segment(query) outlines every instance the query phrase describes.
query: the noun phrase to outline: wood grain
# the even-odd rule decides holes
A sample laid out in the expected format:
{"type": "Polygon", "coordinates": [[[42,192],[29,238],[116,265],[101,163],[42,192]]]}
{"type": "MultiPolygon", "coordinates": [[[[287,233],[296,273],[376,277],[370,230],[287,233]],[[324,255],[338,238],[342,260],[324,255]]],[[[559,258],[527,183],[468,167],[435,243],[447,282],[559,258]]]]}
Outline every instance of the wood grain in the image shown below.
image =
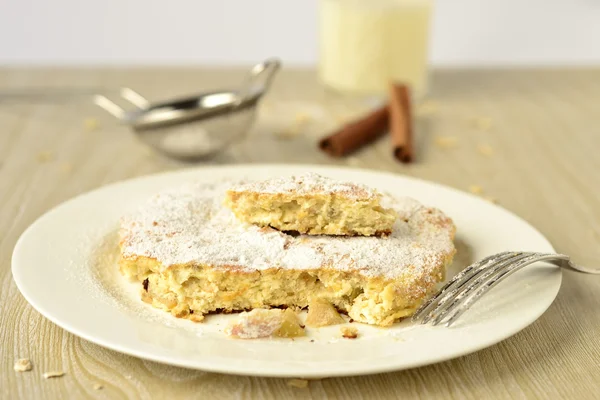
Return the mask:
{"type": "MultiPolygon", "coordinates": [[[[60,105],[0,103],[0,366],[0,398],[12,399],[105,398],[117,399],[184,398],[197,397],[210,399],[355,398],[450,399],[513,398],[597,398],[600,386],[600,278],[566,271],[557,301],[536,323],[502,343],[471,355],[432,366],[388,374],[311,381],[307,389],[288,388],[286,380],[228,376],[161,365],[109,351],[64,332],[35,312],[20,295],[10,275],[10,257],[16,241],[25,228],[48,209],[74,196],[107,183],[155,172],[188,166],[156,155],[85,99],[60,105]],[[31,372],[13,372],[15,359],[29,357],[35,366],[31,372]],[[45,380],[41,373],[51,370],[66,371],[65,377],[45,380]],[[84,118],[98,118],[99,129],[87,131],[84,118]]],[[[536,226],[562,252],[573,255],[577,263],[600,266],[600,158],[597,154],[600,144],[600,70],[439,71],[434,74],[430,104],[417,107],[416,163],[404,166],[394,161],[387,138],[345,159],[333,160],[315,149],[318,138],[365,109],[363,102],[329,93],[319,87],[312,71],[285,70],[277,80],[272,92],[261,107],[259,118],[248,140],[214,159],[212,163],[273,162],[336,164],[391,171],[435,181],[467,191],[469,185],[481,185],[483,193],[536,226]]],[[[151,98],[159,99],[187,92],[226,86],[241,80],[242,71],[194,69],[148,69],[132,70],[0,69],[0,88],[73,85],[79,87],[116,87],[125,83],[151,98]]]]}

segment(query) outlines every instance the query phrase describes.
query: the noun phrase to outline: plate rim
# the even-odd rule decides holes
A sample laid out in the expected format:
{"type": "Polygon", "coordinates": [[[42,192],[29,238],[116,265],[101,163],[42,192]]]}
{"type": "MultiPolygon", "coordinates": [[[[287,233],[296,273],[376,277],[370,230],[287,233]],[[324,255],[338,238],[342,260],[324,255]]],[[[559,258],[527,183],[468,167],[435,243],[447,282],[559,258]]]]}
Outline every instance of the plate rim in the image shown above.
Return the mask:
{"type": "MultiPolygon", "coordinates": [[[[100,191],[109,190],[135,182],[150,181],[157,178],[175,174],[186,174],[211,170],[240,170],[269,168],[275,170],[321,170],[324,175],[329,171],[336,171],[346,173],[352,171],[386,176],[386,179],[403,179],[453,192],[462,196],[467,196],[483,202],[481,198],[465,191],[444,184],[391,171],[346,166],[310,164],[252,163],[237,164],[205,165],[187,167],[174,170],[121,179],[78,194],[48,209],[39,216],[22,232],[14,246],[11,258],[11,272],[15,283],[20,293],[32,307],[44,317],[62,329],[76,336],[110,350],[142,359],[185,368],[217,373],[263,377],[290,377],[315,378],[367,375],[404,370],[439,363],[468,355],[497,344],[515,335],[535,322],[547,311],[554,302],[562,284],[562,270],[558,268],[556,291],[547,307],[535,314],[531,321],[518,328],[503,338],[485,341],[465,352],[431,361],[425,358],[397,367],[381,364],[351,369],[337,369],[326,373],[310,372],[299,374],[283,373],[276,369],[265,368],[250,372],[242,367],[233,366],[229,367],[221,363],[192,366],[184,361],[161,356],[139,349],[132,349],[125,345],[120,345],[89,334],[53,316],[52,312],[36,301],[27,290],[17,267],[18,263],[16,259],[30,232],[42,221],[58,211],[100,191]]],[[[513,212],[493,203],[486,203],[487,206],[508,214],[528,226],[542,237],[550,250],[555,251],[551,241],[534,226],[513,212]]]]}

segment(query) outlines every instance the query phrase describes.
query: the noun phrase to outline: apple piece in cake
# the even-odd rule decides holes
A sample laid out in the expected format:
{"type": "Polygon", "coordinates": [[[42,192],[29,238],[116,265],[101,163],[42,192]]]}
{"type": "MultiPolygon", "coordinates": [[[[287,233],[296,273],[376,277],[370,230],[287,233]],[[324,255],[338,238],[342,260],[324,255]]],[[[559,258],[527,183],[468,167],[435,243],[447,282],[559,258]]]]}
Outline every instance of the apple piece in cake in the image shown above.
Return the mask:
{"type": "Polygon", "coordinates": [[[306,321],[306,325],[310,327],[320,327],[341,324],[346,322],[331,303],[321,298],[313,298],[309,303],[306,321]]]}
{"type": "Polygon", "coordinates": [[[273,337],[291,338],[305,336],[304,328],[300,325],[297,315],[290,309],[283,310],[277,309],[255,309],[249,312],[243,312],[225,330],[229,336],[242,339],[253,339],[269,337],[273,337]]]}

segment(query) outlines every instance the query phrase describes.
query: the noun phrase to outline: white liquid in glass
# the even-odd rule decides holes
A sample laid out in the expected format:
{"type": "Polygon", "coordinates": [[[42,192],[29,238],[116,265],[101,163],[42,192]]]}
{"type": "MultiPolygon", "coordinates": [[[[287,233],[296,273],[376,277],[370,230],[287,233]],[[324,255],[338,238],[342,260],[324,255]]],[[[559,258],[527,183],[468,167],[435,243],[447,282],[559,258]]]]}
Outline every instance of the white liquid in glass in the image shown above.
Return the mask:
{"type": "Polygon", "coordinates": [[[426,93],[428,75],[427,60],[430,16],[432,9],[432,0],[320,0],[320,50],[319,73],[321,81],[327,86],[342,92],[361,94],[385,94],[390,81],[402,82],[408,84],[417,98],[426,93]]]}

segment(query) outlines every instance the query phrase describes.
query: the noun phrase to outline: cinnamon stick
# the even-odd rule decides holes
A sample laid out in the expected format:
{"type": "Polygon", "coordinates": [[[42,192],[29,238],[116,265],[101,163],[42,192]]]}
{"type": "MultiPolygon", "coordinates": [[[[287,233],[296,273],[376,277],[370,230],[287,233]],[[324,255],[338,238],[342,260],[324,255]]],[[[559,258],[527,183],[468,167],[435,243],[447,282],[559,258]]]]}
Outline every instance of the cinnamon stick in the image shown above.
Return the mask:
{"type": "Polygon", "coordinates": [[[319,148],[334,157],[342,157],[373,141],[385,133],[389,125],[388,110],[387,105],[375,110],[371,113],[360,119],[352,122],[344,126],[339,130],[324,138],[319,143],[319,148]]]}
{"type": "Polygon", "coordinates": [[[404,163],[409,163],[414,159],[412,116],[410,98],[410,89],[405,84],[395,84],[390,84],[389,109],[390,128],[393,148],[393,154],[395,158],[404,163]]]}

